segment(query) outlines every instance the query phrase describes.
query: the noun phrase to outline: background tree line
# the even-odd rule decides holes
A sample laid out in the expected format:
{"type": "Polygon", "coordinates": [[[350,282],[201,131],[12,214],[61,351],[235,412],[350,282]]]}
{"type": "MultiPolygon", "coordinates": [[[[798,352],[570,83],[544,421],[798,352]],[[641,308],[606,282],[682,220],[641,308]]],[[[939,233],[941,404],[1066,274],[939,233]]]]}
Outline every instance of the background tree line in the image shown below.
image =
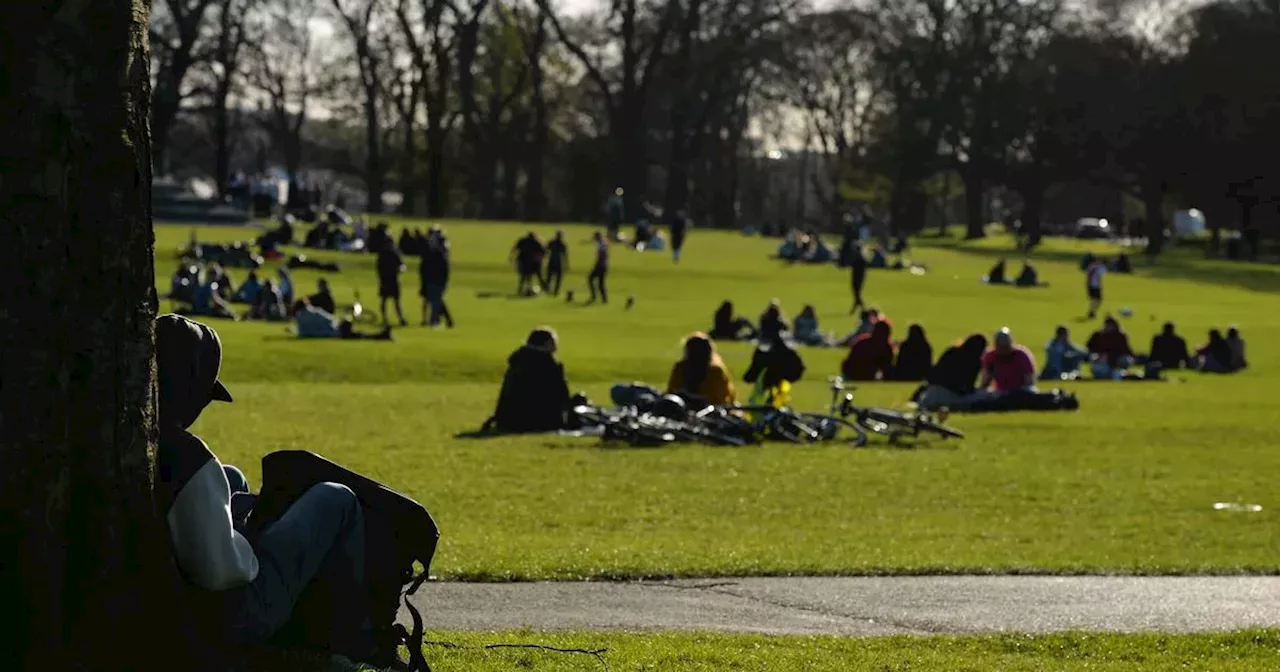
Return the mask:
{"type": "Polygon", "coordinates": [[[699,224],[719,227],[800,225],[830,228],[848,211],[866,206],[898,230],[913,231],[959,218],[974,237],[993,219],[1017,219],[1035,237],[1045,223],[1046,194],[1061,183],[1082,183],[1126,195],[1129,233],[1148,236],[1157,251],[1172,207],[1194,206],[1205,212],[1216,237],[1219,228],[1250,230],[1260,216],[1274,215],[1279,187],[1266,169],[1277,132],[1277,76],[1261,66],[1280,38],[1280,4],[1258,0],[1222,0],[1187,7],[1109,0],[1083,4],[1052,0],[907,0],[810,4],[808,0],[602,0],[572,13],[548,0],[152,0],[152,128],[158,172],[212,174],[223,188],[229,171],[281,166],[291,174],[324,169],[368,192],[367,211],[384,212],[383,193],[400,193],[403,214],[532,220],[597,219],[605,195],[623,185],[629,217],[649,203],[657,213],[686,209],[699,224]]]}

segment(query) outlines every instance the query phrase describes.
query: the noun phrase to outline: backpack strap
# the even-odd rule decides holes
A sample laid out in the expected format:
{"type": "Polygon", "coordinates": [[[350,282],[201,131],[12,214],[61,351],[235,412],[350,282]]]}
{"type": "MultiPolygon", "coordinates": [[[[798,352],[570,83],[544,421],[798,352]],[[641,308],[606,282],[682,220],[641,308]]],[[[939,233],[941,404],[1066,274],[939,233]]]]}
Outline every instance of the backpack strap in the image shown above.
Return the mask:
{"type": "Polygon", "coordinates": [[[407,630],[401,625],[397,624],[396,627],[405,643],[409,653],[409,669],[413,672],[430,672],[430,668],[423,654],[424,625],[420,612],[411,602],[408,598],[413,595],[427,579],[430,572],[425,568],[422,572],[412,579],[404,593],[404,604],[409,612],[414,627],[411,632],[407,630]]]}

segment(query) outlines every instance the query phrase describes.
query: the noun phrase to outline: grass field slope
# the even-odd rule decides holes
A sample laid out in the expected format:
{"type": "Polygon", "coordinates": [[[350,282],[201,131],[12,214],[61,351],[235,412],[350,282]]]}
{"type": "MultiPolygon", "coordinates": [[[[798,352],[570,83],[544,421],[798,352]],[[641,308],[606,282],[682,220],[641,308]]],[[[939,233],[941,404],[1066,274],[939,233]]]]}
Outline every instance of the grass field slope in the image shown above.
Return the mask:
{"type": "MultiPolygon", "coordinates": [[[[597,439],[550,436],[464,440],[491,412],[507,356],[535,325],[557,328],[571,385],[602,401],[614,381],[664,382],[685,334],[709,327],[713,309],[727,298],[752,320],[776,297],[792,316],[805,304],[815,305],[824,330],[852,330],[847,274],[832,267],[789,266],[769,258],[777,242],[730,233],[693,231],[680,266],[668,254],[614,249],[610,304],[583,307],[591,228],[565,227],[570,245],[570,282],[579,300],[512,297],[516,282],[506,255],[524,225],[445,223],[453,245],[454,271],[448,297],[457,329],[397,328],[394,342],[305,342],[290,338],[282,324],[218,322],[226,353],[223,375],[237,403],[211,408],[194,428],[224,461],[239,464],[256,480],[260,456],[286,446],[312,449],[411,494],[435,514],[444,534],[434,571],[443,578],[504,580],[739,575],[944,573],[1275,573],[1280,542],[1275,391],[1280,390],[1278,269],[1205,261],[1177,251],[1130,276],[1108,276],[1106,310],[1133,309],[1124,325],[1140,350],[1164,320],[1174,320],[1191,343],[1202,341],[1207,328],[1238,324],[1250,345],[1251,369],[1229,378],[1185,374],[1168,383],[1072,383],[1082,407],[1073,413],[954,416],[967,440],[916,449],[766,446],[737,449],[685,446],[649,450],[604,448],[597,439]],[[1261,503],[1261,513],[1217,511],[1215,501],[1261,503]]],[[[928,274],[871,270],[866,296],[891,317],[901,337],[912,321],[924,325],[936,351],[969,333],[1007,327],[1039,357],[1055,325],[1067,324],[1082,343],[1098,322],[1084,322],[1084,279],[1076,264],[1085,243],[1051,241],[1034,255],[1048,288],[1020,289],[980,285],[979,276],[1012,246],[1006,238],[980,242],[920,241],[910,255],[928,274]]],[[[1076,669],[1052,640],[993,639],[963,645],[952,669],[987,669],[964,656],[995,654],[993,669],[1076,669]]],[[[342,265],[330,278],[339,302],[376,302],[372,256],[307,253],[342,265]]],[[[795,406],[818,411],[827,401],[826,376],[837,372],[843,350],[803,350],[810,372],[797,389],[795,406]]],[[[157,227],[157,284],[164,292],[191,227],[157,227]]],[[[858,389],[860,401],[901,406],[912,388],[899,384],[869,384],[858,389]]],[[[857,645],[814,639],[814,651],[835,661],[861,660],[857,645]]],[[[749,652],[772,646],[767,639],[739,638],[726,653],[753,670],[749,652]]],[[[415,260],[410,260],[405,307],[412,326],[420,319],[415,260]]],[[[207,227],[197,230],[201,240],[252,239],[254,229],[207,227]]],[[[740,376],[750,355],[746,345],[724,346],[726,363],[740,376]]],[[[954,646],[945,642],[903,648],[892,656],[936,656],[954,646]]],[[[671,639],[624,642],[623,658],[638,646],[665,647],[671,639]]],[[[298,270],[294,280],[308,293],[320,274],[298,270]]],[[[1104,638],[1085,647],[1112,647],[1104,638]]]]}

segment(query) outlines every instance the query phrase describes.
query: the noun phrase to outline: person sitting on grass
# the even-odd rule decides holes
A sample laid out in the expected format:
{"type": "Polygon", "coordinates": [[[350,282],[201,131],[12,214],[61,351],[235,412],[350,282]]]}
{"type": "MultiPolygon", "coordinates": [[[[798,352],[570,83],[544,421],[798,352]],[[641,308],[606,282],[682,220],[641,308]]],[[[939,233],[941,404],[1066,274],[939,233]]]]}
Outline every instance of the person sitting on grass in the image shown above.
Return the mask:
{"type": "Polygon", "coordinates": [[[734,404],[737,400],[731,374],[716,350],[709,336],[701,332],[690,335],[683,343],[683,358],[673,366],[667,386],[667,393],[698,400],[707,404],[720,406],[734,404]]]}
{"type": "Polygon", "coordinates": [[[733,341],[755,339],[758,332],[748,319],[734,316],[734,304],[727,300],[722,303],[713,316],[713,326],[709,334],[714,340],[733,341]]]}
{"type": "Polygon", "coordinates": [[[1236,369],[1232,367],[1233,353],[1230,345],[1218,329],[1209,330],[1208,343],[1197,349],[1196,357],[1199,370],[1206,373],[1233,373],[1236,369]]]}
{"type": "Polygon", "coordinates": [[[760,341],[771,343],[781,338],[781,334],[789,331],[789,325],[778,300],[774,298],[760,318],[758,337],[760,341]]]}
{"type": "Polygon", "coordinates": [[[932,364],[932,348],[921,325],[917,324],[910,324],[908,331],[908,336],[899,346],[896,360],[893,367],[894,379],[902,381],[921,381],[925,379],[932,364]]]}
{"type": "Polygon", "coordinates": [[[255,271],[250,271],[246,279],[238,288],[231,298],[231,302],[252,305],[256,303],[263,286],[259,279],[255,271]]]}
{"type": "Polygon", "coordinates": [[[963,399],[975,393],[975,382],[982,368],[982,358],[987,348],[988,340],[981,334],[972,334],[961,343],[947,348],[926,375],[925,382],[913,393],[912,400],[921,408],[928,410],[954,406],[963,399]]]}
{"type": "Polygon", "coordinates": [[[1128,274],[1132,272],[1132,264],[1126,253],[1120,253],[1111,265],[1111,270],[1116,273],[1128,274]]]}
{"type": "Polygon", "coordinates": [[[868,264],[868,268],[881,269],[888,268],[888,260],[884,250],[882,247],[877,245],[872,251],[868,264]]]}
{"type": "Polygon", "coordinates": [[[1071,342],[1069,328],[1061,325],[1056,328],[1054,336],[1046,345],[1046,356],[1045,365],[1039,376],[1039,380],[1051,380],[1074,379],[1078,374],[1079,367],[1089,359],[1089,352],[1071,342]]]}
{"type": "Polygon", "coordinates": [[[287,307],[279,290],[271,280],[266,280],[258,294],[255,303],[249,308],[248,319],[271,321],[285,321],[288,317],[287,307]]]}
{"type": "Polygon", "coordinates": [[[770,340],[761,340],[753,354],[748,370],[744,373],[744,380],[754,385],[750,400],[751,405],[768,405],[781,406],[786,404],[790,397],[791,385],[801,379],[806,369],[804,362],[798,353],[787,341],[785,332],[779,332],[770,340]]]}
{"type": "Polygon", "coordinates": [[[484,424],[483,431],[496,431],[510,433],[552,432],[564,428],[571,398],[563,365],[554,357],[559,345],[556,333],[548,327],[539,327],[532,331],[524,344],[510,356],[494,413],[484,424]]]}
{"type": "Polygon", "coordinates": [[[1195,363],[1189,351],[1185,339],[1176,334],[1176,328],[1174,322],[1167,322],[1163,325],[1161,333],[1152,338],[1148,361],[1159,365],[1162,370],[1175,370],[1185,367],[1194,368],[1195,363]]]}
{"type": "Polygon", "coordinates": [[[1232,325],[1228,330],[1226,336],[1226,340],[1231,349],[1231,366],[1233,370],[1241,370],[1247,368],[1248,364],[1245,354],[1245,343],[1241,336],[1238,328],[1232,325]]]}
{"type": "Polygon", "coordinates": [[[855,339],[841,367],[842,376],[847,380],[862,381],[891,380],[892,376],[895,348],[891,338],[891,326],[886,322],[880,321],[875,324],[870,334],[861,335],[855,339]]]}
{"type": "Polygon", "coordinates": [[[982,361],[981,377],[977,387],[979,391],[989,390],[994,395],[1006,395],[1035,390],[1035,359],[1027,348],[1015,343],[1008,327],[999,330],[995,335],[992,348],[983,354],[982,361]]]}
{"type": "Polygon", "coordinates": [[[212,401],[231,402],[233,398],[218,378],[222,354],[221,340],[211,327],[174,315],[163,315],[156,319],[155,338],[158,387],[158,436],[156,494],[173,555],[193,603],[218,606],[208,623],[216,640],[239,646],[263,646],[288,626],[326,635],[332,652],[355,661],[373,662],[384,653],[377,652],[365,587],[365,531],[361,503],[349,488],[335,483],[320,483],[307,490],[276,520],[249,532],[248,521],[254,500],[243,473],[232,465],[223,465],[205,442],[188,430],[212,401]],[[305,599],[315,591],[329,599],[317,601],[305,599]],[[313,608],[295,611],[298,604],[310,604],[313,608]]]}
{"type": "Polygon", "coordinates": [[[237,315],[233,307],[222,295],[221,288],[218,283],[219,272],[211,270],[207,272],[205,280],[194,291],[191,308],[191,315],[224,319],[237,319],[237,315]]]}
{"type": "Polygon", "coordinates": [[[1107,316],[1101,329],[1092,334],[1086,345],[1090,354],[1091,370],[1094,377],[1101,379],[1122,379],[1126,371],[1134,364],[1135,356],[1129,344],[1128,336],[1113,317],[1107,316]]]}
{"type": "Polygon", "coordinates": [[[311,304],[307,299],[300,299],[294,304],[292,312],[295,324],[296,335],[300,338],[335,338],[347,340],[392,340],[391,328],[388,324],[378,333],[363,333],[355,331],[353,321],[348,317],[340,318],[311,304]]]}
{"type": "Polygon", "coordinates": [[[850,347],[857,338],[863,335],[871,333],[876,323],[883,321],[888,322],[892,326],[891,321],[876,308],[864,308],[861,312],[858,326],[848,334],[834,343],[839,347],[850,347]]]}
{"type": "Polygon", "coordinates": [[[1034,287],[1039,286],[1039,282],[1038,273],[1033,265],[1031,265],[1028,261],[1024,261],[1022,268],[1018,276],[1014,281],[1015,286],[1022,287],[1034,287]]]}
{"type": "Polygon", "coordinates": [[[337,312],[336,303],[328,282],[325,278],[319,278],[317,285],[317,292],[306,299],[311,306],[332,314],[337,312]]]}
{"type": "Polygon", "coordinates": [[[815,308],[811,305],[806,305],[796,318],[794,323],[796,341],[803,344],[813,346],[829,346],[828,340],[820,330],[815,308]]]}
{"type": "Polygon", "coordinates": [[[1006,259],[1000,258],[984,278],[984,282],[988,284],[1007,284],[1006,273],[1006,259]]]}

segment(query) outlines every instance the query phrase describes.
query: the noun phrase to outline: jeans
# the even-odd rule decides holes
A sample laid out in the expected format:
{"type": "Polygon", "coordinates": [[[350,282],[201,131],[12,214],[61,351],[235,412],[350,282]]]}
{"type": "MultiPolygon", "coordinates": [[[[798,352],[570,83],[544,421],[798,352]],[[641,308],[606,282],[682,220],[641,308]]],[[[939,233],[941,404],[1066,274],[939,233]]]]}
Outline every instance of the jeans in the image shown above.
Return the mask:
{"type": "MultiPolygon", "coordinates": [[[[321,483],[311,487],[275,521],[263,528],[251,541],[259,563],[259,573],[251,584],[225,592],[226,626],[233,642],[244,646],[266,643],[283,630],[300,631],[307,644],[323,643],[332,652],[358,660],[367,657],[373,650],[372,627],[365,604],[364,575],[364,519],[359,500],[348,487],[333,483],[321,483]],[[305,608],[294,612],[301,603],[305,608]]],[[[224,466],[234,496],[248,493],[248,483],[239,468],[224,466]]]]}
{"type": "Polygon", "coordinates": [[[433,326],[438,325],[442,319],[450,326],[453,326],[453,320],[444,301],[444,294],[447,286],[443,284],[428,284],[426,287],[427,300],[430,306],[430,311],[429,324],[433,326]]]}
{"type": "Polygon", "coordinates": [[[605,284],[607,269],[602,267],[597,266],[591,272],[588,277],[588,283],[592,301],[596,301],[597,295],[603,303],[607,303],[607,292],[605,284]]]}

